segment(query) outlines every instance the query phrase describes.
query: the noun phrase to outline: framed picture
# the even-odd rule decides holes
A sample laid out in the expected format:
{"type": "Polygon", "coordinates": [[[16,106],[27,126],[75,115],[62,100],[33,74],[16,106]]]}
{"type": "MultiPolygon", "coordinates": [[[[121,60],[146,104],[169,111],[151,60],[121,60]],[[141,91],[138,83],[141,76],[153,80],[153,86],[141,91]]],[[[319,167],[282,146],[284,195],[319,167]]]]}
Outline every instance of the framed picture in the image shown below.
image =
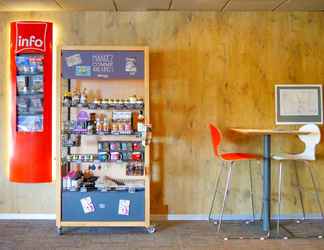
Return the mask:
{"type": "Polygon", "coordinates": [[[323,107],[322,84],[300,84],[296,85],[290,84],[279,84],[275,86],[275,102],[276,120],[276,124],[301,124],[310,123],[323,124],[323,107]]]}

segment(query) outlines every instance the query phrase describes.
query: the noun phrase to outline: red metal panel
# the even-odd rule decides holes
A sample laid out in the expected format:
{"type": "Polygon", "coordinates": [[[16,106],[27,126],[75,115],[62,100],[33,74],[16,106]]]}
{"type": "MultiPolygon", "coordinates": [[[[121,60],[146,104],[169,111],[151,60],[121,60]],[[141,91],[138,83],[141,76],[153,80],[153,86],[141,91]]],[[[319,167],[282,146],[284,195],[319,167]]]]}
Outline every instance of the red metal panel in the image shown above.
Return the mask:
{"type": "Polygon", "coordinates": [[[52,89],[52,23],[46,22],[11,22],[11,42],[10,46],[11,58],[11,91],[12,95],[11,112],[11,132],[12,152],[10,156],[10,180],[14,182],[29,183],[52,182],[52,89]],[[16,62],[15,57],[18,54],[33,54],[35,53],[44,55],[44,71],[43,75],[44,79],[43,119],[43,131],[39,132],[25,132],[17,131],[17,112],[16,108],[17,98],[16,62]]]}

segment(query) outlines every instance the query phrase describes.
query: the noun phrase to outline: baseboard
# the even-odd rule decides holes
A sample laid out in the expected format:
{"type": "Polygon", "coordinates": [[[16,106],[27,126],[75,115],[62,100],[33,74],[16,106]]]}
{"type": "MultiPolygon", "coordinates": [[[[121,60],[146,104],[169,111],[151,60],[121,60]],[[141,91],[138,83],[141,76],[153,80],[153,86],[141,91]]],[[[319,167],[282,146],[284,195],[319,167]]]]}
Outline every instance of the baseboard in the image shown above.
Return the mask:
{"type": "Polygon", "coordinates": [[[56,219],[56,215],[54,214],[45,214],[27,213],[0,213],[0,220],[54,220],[56,219]]]}
{"type": "MultiPolygon", "coordinates": [[[[155,221],[204,221],[208,220],[208,215],[202,214],[170,214],[162,215],[154,214],[156,215],[151,215],[151,219],[155,221]]],[[[25,213],[0,213],[0,220],[56,220],[56,214],[47,214],[25,213]]],[[[224,215],[222,220],[232,220],[236,221],[243,220],[248,220],[252,219],[251,215],[224,215]]],[[[284,220],[294,219],[298,219],[302,218],[302,214],[283,214],[279,217],[284,220]]],[[[313,214],[307,214],[305,219],[321,219],[321,216],[318,212],[313,214]]],[[[274,220],[278,218],[277,215],[273,215],[272,218],[274,220]]],[[[257,219],[261,217],[257,213],[255,217],[257,219]]],[[[218,219],[218,215],[212,217],[215,219],[218,219]]]]}
{"type": "MultiPolygon", "coordinates": [[[[208,220],[208,215],[202,214],[168,214],[164,215],[151,215],[151,220],[162,221],[204,221],[208,220]]],[[[251,220],[253,216],[249,215],[224,215],[222,220],[230,220],[234,221],[245,220],[251,220]]],[[[289,220],[300,219],[302,218],[302,214],[282,214],[281,213],[280,218],[284,220],[289,220]]],[[[317,213],[313,213],[315,214],[308,214],[306,215],[306,219],[321,219],[321,214],[317,213]]],[[[275,220],[279,217],[277,215],[273,215],[271,220],[275,220]]],[[[260,218],[260,214],[256,214],[254,218],[259,219],[260,218]]],[[[213,215],[213,219],[218,219],[218,215],[214,216],[213,215]]]]}

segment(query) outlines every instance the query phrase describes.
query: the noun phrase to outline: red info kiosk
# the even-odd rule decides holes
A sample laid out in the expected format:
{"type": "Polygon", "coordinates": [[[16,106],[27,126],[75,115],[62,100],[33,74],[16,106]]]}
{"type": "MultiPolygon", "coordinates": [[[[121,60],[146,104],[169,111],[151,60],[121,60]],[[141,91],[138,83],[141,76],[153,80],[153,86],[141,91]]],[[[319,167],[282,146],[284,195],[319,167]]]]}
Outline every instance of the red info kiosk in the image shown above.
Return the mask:
{"type": "Polygon", "coordinates": [[[12,96],[11,117],[11,139],[12,145],[10,159],[10,180],[14,182],[29,183],[51,182],[52,178],[52,23],[47,22],[25,21],[11,22],[11,42],[10,46],[11,58],[11,79],[12,85],[11,92],[12,96]]]}

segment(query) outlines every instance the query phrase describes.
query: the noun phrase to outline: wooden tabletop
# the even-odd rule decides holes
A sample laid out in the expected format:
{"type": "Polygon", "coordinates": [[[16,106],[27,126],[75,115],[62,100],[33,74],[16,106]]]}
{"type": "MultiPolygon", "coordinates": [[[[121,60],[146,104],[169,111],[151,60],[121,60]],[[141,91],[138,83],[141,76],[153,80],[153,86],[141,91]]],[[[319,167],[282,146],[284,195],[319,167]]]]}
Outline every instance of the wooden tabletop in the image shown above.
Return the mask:
{"type": "Polygon", "coordinates": [[[312,133],[310,132],[304,132],[297,130],[289,130],[271,129],[256,129],[238,128],[230,128],[230,130],[238,133],[245,134],[250,134],[261,135],[270,134],[268,135],[275,134],[280,134],[297,135],[306,135],[312,133]]]}

